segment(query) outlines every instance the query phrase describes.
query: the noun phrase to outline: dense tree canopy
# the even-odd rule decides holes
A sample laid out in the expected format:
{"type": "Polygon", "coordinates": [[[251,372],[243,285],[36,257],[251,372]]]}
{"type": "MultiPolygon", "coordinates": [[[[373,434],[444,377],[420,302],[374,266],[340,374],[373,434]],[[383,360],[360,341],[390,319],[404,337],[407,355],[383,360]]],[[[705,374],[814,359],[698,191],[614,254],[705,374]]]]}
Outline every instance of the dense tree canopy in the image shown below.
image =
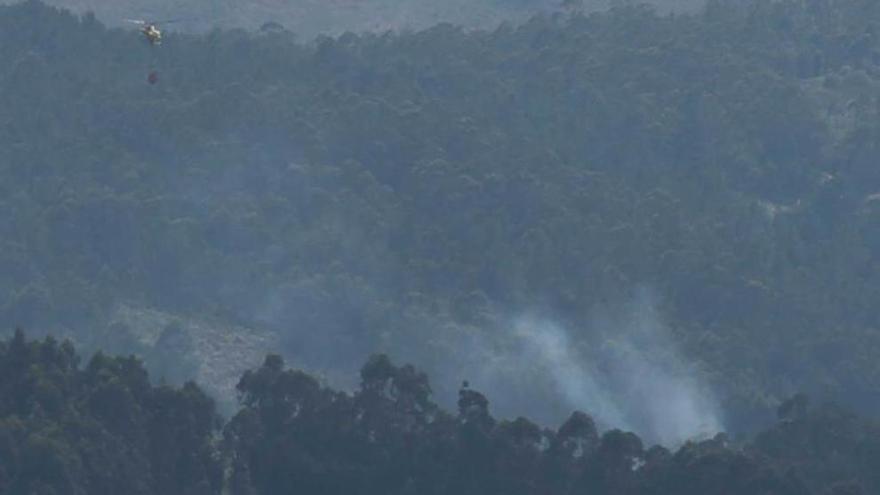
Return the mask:
{"type": "Polygon", "coordinates": [[[0,343],[0,493],[13,495],[36,494],[218,494],[223,479],[213,443],[220,423],[212,401],[192,382],[179,389],[151,386],[146,372],[136,358],[109,357],[98,353],[83,368],[70,342],[59,343],[50,337],[41,342],[27,341],[19,330],[10,340],[0,343]]]}
{"type": "Polygon", "coordinates": [[[97,354],[83,367],[70,342],[29,341],[19,332],[0,344],[0,490],[5,494],[272,494],[297,493],[332,494],[504,494],[683,495],[711,493],[729,495],[790,495],[875,493],[879,488],[880,430],[877,425],[830,404],[813,409],[805,396],[797,395],[779,407],[779,423],[750,440],[733,444],[724,434],[685,443],[674,451],[644,444],[636,434],[615,429],[599,432],[589,414],[575,411],[558,429],[542,428],[527,419],[497,420],[492,416],[489,398],[465,384],[460,388],[457,414],[449,413],[433,403],[427,376],[410,365],[396,366],[384,355],[373,356],[361,369],[361,386],[352,394],[331,390],[303,371],[286,369],[282,357],[269,354],[261,367],[245,372],[238,385],[241,407],[222,429],[211,402],[192,382],[178,388],[151,385],[139,360],[97,354]]]}
{"type": "MultiPolygon", "coordinates": [[[[352,373],[365,355],[378,349],[416,358],[429,372],[456,358],[465,339],[505,340],[509,314],[537,308],[572,327],[574,346],[588,354],[602,350],[590,325],[596,308],[625,303],[640,286],[652,287],[676,342],[721,395],[735,429],[744,429],[797,390],[837,398],[864,411],[880,411],[878,240],[877,119],[880,7],[867,0],[715,1],[701,14],[668,16],[622,1],[606,13],[548,15],[489,31],[468,31],[445,23],[419,32],[329,36],[301,45],[290,32],[215,31],[201,36],[171,35],[154,51],[133,32],[107,29],[89,15],[78,17],[33,1],[0,8],[0,314],[4,321],[71,337],[87,347],[132,351],[145,340],[111,323],[120,302],[264,328],[280,336],[282,354],[308,369],[336,367],[352,373]],[[146,84],[149,70],[159,71],[159,84],[146,84]]],[[[332,394],[317,387],[315,407],[339,407],[332,394]]]]}

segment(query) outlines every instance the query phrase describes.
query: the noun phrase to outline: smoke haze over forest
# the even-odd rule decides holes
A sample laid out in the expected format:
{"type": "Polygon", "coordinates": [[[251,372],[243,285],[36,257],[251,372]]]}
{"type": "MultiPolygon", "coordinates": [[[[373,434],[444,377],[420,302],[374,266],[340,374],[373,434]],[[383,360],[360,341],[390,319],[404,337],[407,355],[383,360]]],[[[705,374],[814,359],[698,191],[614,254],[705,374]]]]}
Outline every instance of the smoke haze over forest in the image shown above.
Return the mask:
{"type": "MultiPolygon", "coordinates": [[[[242,477],[240,493],[267,493],[291,471],[324,487],[320,472],[349,472],[348,488],[410,456],[426,476],[417,482],[441,488],[472,468],[488,486],[541,486],[548,478],[566,481],[546,493],[568,493],[569,487],[625,495],[675,483],[707,455],[722,465],[752,466],[756,482],[734,493],[845,493],[851,480],[880,489],[874,452],[872,421],[817,404],[829,398],[869,418],[880,414],[880,101],[880,3],[863,0],[713,0],[704,10],[685,2],[645,5],[540,2],[332,2],[92,3],[72,1],[47,5],[34,1],[0,6],[0,316],[9,337],[0,346],[11,395],[0,394],[0,489],[8,479],[2,457],[31,437],[38,452],[69,413],[101,430],[94,438],[150,450],[148,429],[122,441],[121,425],[192,425],[190,451],[208,467],[190,481],[218,487],[210,439],[220,437],[212,396],[226,417],[228,452],[246,452],[230,470],[242,477]],[[182,17],[155,47],[122,18],[182,17]],[[800,466],[792,479],[756,468],[766,460],[775,469],[800,466]],[[678,458],[644,448],[654,443],[684,450],[678,458]],[[463,452],[475,452],[472,465],[442,464],[463,452]],[[39,344],[12,334],[17,325],[32,337],[55,337],[39,344]],[[279,444],[261,431],[290,434],[279,444]],[[293,469],[286,461],[321,458],[293,469]],[[270,19],[287,29],[259,29],[270,19]]],[[[57,467],[80,462],[59,453],[57,467]]],[[[412,494],[404,475],[396,492],[412,494]]]]}
{"type": "MultiPolygon", "coordinates": [[[[171,31],[198,32],[216,28],[234,28],[257,29],[269,22],[278,23],[305,39],[309,39],[319,34],[335,35],[347,31],[355,32],[412,29],[422,29],[443,22],[474,28],[493,28],[503,21],[521,22],[533,15],[541,13],[563,12],[567,9],[576,8],[589,12],[606,9],[616,3],[622,5],[626,3],[619,0],[579,0],[564,5],[561,0],[518,0],[512,1],[490,0],[328,0],[324,1],[306,0],[192,0],[185,2],[162,0],[129,1],[81,0],[48,0],[47,4],[69,9],[77,13],[94,12],[98,19],[110,26],[123,26],[123,19],[182,19],[169,27],[171,31]]],[[[693,12],[702,5],[703,0],[649,0],[643,3],[652,5],[662,12],[693,12]]],[[[0,4],[15,3],[9,0],[1,0],[0,4]]]]}

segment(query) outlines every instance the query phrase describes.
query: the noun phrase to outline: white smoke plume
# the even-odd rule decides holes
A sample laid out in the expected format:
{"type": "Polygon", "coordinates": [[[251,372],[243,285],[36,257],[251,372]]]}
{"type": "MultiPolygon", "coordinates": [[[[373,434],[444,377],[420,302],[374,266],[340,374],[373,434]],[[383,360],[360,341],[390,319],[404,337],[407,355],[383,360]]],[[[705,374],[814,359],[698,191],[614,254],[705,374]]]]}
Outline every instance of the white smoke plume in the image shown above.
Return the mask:
{"type": "Polygon", "coordinates": [[[581,410],[591,415],[602,428],[618,428],[635,432],[648,442],[674,446],[688,440],[713,434],[724,430],[720,408],[708,385],[701,380],[698,367],[686,361],[657,312],[653,298],[648,291],[641,291],[632,302],[614,314],[600,314],[577,333],[549,319],[532,315],[517,318],[511,323],[513,338],[504,344],[470,346],[474,352],[460,368],[459,373],[469,373],[475,386],[488,394],[494,412],[501,416],[523,415],[546,424],[558,424],[573,410],[581,410]]]}

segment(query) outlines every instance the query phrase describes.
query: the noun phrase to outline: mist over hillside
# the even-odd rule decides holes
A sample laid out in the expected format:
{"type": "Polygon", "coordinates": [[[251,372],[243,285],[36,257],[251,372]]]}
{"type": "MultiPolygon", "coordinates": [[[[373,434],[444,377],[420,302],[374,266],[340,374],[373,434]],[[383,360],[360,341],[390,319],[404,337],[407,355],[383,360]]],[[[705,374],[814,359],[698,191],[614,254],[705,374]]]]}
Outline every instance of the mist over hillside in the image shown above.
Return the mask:
{"type": "Polygon", "coordinates": [[[170,35],[155,48],[137,34],[33,1],[0,9],[0,318],[36,333],[70,337],[85,350],[140,354],[155,377],[177,383],[195,375],[211,393],[234,396],[233,379],[271,350],[338,389],[356,390],[360,365],[378,351],[431,373],[434,398],[452,410],[464,379],[493,396],[493,414],[507,419],[526,414],[545,425],[559,424],[573,409],[587,410],[603,428],[631,428],[650,440],[673,444],[719,429],[748,432],[772,419],[775,408],[798,390],[837,399],[865,413],[880,412],[880,345],[877,138],[880,134],[880,7],[863,0],[743,3],[714,1],[705,12],[671,16],[628,3],[597,14],[540,15],[489,30],[468,30],[448,23],[413,31],[352,33],[303,42],[299,33],[231,30],[170,35]]]}
{"type": "MultiPolygon", "coordinates": [[[[582,0],[564,4],[559,0],[526,0],[510,1],[488,0],[449,0],[445,1],[413,0],[330,0],[326,1],[304,0],[195,0],[184,2],[161,0],[150,0],[135,2],[124,0],[112,2],[101,0],[48,0],[47,4],[67,9],[80,14],[93,11],[98,19],[109,26],[125,26],[124,19],[145,19],[149,20],[176,19],[181,20],[168,26],[169,30],[184,32],[202,32],[216,28],[240,28],[256,30],[268,22],[278,23],[306,40],[320,34],[334,35],[349,31],[357,32],[411,29],[422,29],[443,22],[447,22],[471,28],[493,28],[503,21],[520,22],[537,13],[565,12],[574,8],[589,12],[607,9],[615,0],[582,0]]],[[[703,4],[703,0],[650,0],[644,3],[655,6],[661,12],[680,12],[693,11],[703,4]]],[[[10,0],[1,0],[0,4],[17,3],[10,0]]]]}

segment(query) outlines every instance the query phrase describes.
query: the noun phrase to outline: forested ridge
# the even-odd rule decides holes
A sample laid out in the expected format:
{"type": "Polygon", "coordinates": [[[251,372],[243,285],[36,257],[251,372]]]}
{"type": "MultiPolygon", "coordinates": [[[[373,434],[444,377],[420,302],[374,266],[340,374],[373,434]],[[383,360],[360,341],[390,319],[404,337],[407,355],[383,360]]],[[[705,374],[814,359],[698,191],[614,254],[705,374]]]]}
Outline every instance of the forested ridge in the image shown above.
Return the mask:
{"type": "MultiPolygon", "coordinates": [[[[286,28],[294,32],[300,39],[309,40],[320,34],[335,35],[349,31],[383,31],[389,29],[420,29],[442,22],[450,22],[470,28],[493,28],[503,21],[520,21],[539,12],[560,12],[568,10],[592,11],[607,8],[610,3],[620,0],[513,0],[448,0],[444,2],[433,2],[429,0],[336,0],[322,2],[311,0],[194,0],[183,3],[166,0],[119,0],[111,3],[98,0],[46,0],[46,4],[67,9],[80,15],[92,10],[100,21],[111,26],[123,25],[125,19],[176,20],[171,27],[176,31],[189,32],[203,32],[215,27],[255,29],[262,28],[286,28]]],[[[663,11],[693,11],[703,4],[703,0],[647,0],[663,11]]],[[[0,5],[18,3],[18,0],[0,0],[0,5]]]]}
{"type": "MultiPolygon", "coordinates": [[[[645,286],[656,296],[657,310],[685,359],[720,396],[730,430],[749,431],[797,390],[835,399],[866,414],[878,413],[878,301],[877,120],[880,6],[860,0],[712,1],[701,14],[668,16],[622,2],[606,13],[548,15],[489,31],[468,31],[446,23],[414,33],[348,34],[298,44],[295,32],[215,31],[201,36],[169,34],[160,47],[148,47],[136,32],[105,28],[90,15],[79,17],[32,1],[0,9],[0,319],[37,331],[70,337],[86,348],[141,353],[155,369],[157,339],[147,339],[119,319],[120,304],[257,329],[277,336],[281,353],[298,367],[352,376],[368,354],[382,350],[438,374],[489,360],[490,351],[471,352],[464,343],[484,340],[503,347],[512,313],[549,314],[572,334],[572,346],[586,359],[599,359],[615,342],[590,326],[597,312],[621,309],[645,286]],[[155,86],[145,80],[152,69],[160,76],[155,86]]],[[[449,389],[468,376],[442,376],[436,389],[449,389]]],[[[201,359],[197,345],[180,361],[201,359]]],[[[550,400],[525,399],[536,408],[550,400]]]]}
{"type": "Polygon", "coordinates": [[[180,387],[151,384],[140,360],[96,354],[82,367],[70,342],[28,340],[20,331],[0,345],[0,492],[7,494],[282,494],[549,494],[682,495],[695,494],[852,495],[877,492],[879,426],[832,405],[812,406],[805,396],[797,395],[780,405],[777,424],[751,440],[734,444],[724,435],[687,443],[675,450],[646,445],[635,434],[614,429],[600,433],[589,415],[576,410],[559,428],[542,428],[525,418],[495,420],[488,397],[464,384],[459,393],[457,413],[447,412],[433,403],[427,376],[410,365],[396,366],[384,355],[373,355],[360,370],[361,385],[351,394],[328,389],[303,371],[287,369],[280,355],[268,355],[261,367],[246,372],[237,384],[241,407],[225,425],[218,417],[212,400],[192,381],[180,387]]]}

